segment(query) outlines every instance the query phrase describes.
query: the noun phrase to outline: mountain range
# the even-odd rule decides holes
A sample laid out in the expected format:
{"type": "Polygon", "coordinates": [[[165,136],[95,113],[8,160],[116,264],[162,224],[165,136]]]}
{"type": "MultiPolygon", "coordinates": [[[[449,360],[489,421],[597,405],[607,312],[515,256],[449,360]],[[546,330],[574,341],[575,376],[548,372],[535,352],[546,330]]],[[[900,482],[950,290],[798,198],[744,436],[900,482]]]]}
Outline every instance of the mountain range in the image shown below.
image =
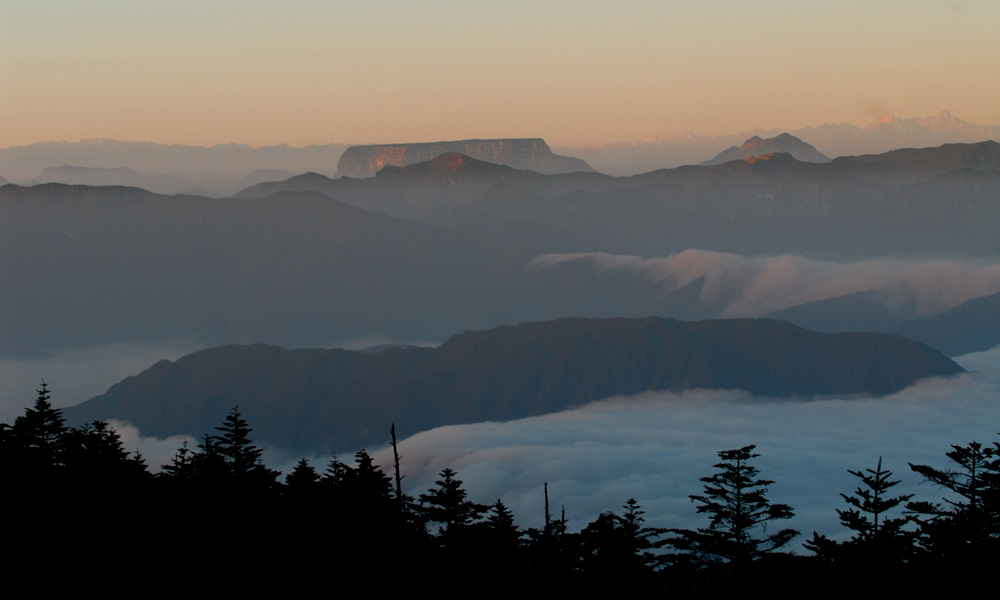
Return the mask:
{"type": "Polygon", "coordinates": [[[355,179],[308,174],[249,187],[233,198],[154,194],[137,188],[50,184],[0,187],[0,279],[21,284],[0,287],[0,356],[35,356],[56,350],[126,341],[145,342],[173,337],[191,338],[204,345],[263,342],[293,347],[329,345],[379,335],[393,341],[441,341],[451,332],[569,316],[711,318],[723,314],[725,295],[707,301],[701,276],[676,288],[634,271],[599,268],[593,260],[538,260],[548,256],[599,256],[666,257],[693,249],[744,256],[793,254],[829,261],[948,256],[976,260],[1000,254],[996,223],[1000,223],[1000,144],[984,141],[806,164],[782,153],[710,166],[689,166],[621,178],[591,173],[546,175],[448,154],[423,163],[384,169],[375,178],[355,179]]]}
{"type": "MultiPolygon", "coordinates": [[[[255,148],[238,144],[225,144],[209,147],[160,144],[100,139],[75,142],[47,142],[0,149],[0,176],[10,182],[25,184],[38,179],[45,168],[67,165],[79,167],[111,169],[125,167],[150,176],[169,175],[190,183],[185,192],[198,188],[210,195],[229,196],[242,187],[238,183],[255,169],[274,169],[297,173],[310,171],[333,176],[348,144],[327,144],[297,148],[281,145],[255,148]]],[[[584,161],[599,172],[615,175],[631,175],[661,169],[701,163],[732,147],[738,147],[752,137],[773,138],[788,132],[828,157],[882,153],[893,149],[930,147],[950,143],[973,143],[988,140],[1000,141],[1000,126],[983,126],[965,122],[946,111],[930,117],[905,119],[886,114],[864,128],[848,124],[826,124],[793,130],[757,129],[719,136],[703,136],[685,131],[666,138],[658,137],[638,142],[611,144],[590,148],[557,147],[549,152],[584,161]]],[[[514,167],[546,169],[511,163],[514,167]]],[[[560,170],[579,170],[574,167],[560,170]]]]}
{"type": "MultiPolygon", "coordinates": [[[[184,181],[188,186],[178,192],[172,189],[163,193],[187,193],[196,187],[206,191],[205,195],[226,196],[259,180],[244,181],[254,170],[280,170],[291,174],[313,171],[333,174],[341,154],[347,148],[346,144],[317,145],[295,148],[284,145],[255,147],[239,144],[222,144],[210,147],[98,139],[75,142],[46,142],[0,149],[0,174],[8,181],[23,184],[41,180],[41,174],[46,168],[70,165],[78,168],[107,169],[127,168],[149,177],[168,176],[184,181]]],[[[129,185],[120,179],[113,185],[129,185]]],[[[59,183],[82,183],[60,179],[59,183]]]]}
{"type": "Polygon", "coordinates": [[[858,127],[849,123],[828,124],[791,130],[771,129],[754,129],[737,133],[718,136],[702,136],[685,130],[667,138],[658,137],[634,143],[618,143],[583,149],[560,147],[553,148],[558,153],[583,159],[600,172],[618,175],[629,175],[657,169],[700,163],[752,137],[771,138],[788,133],[813,146],[824,155],[832,157],[883,153],[894,149],[931,147],[952,143],[974,143],[989,140],[1000,141],[1000,125],[984,126],[965,122],[946,111],[924,118],[902,118],[889,114],[883,115],[865,127],[858,127]]]}
{"type": "Polygon", "coordinates": [[[615,177],[594,173],[547,175],[487,163],[459,155],[446,155],[398,170],[383,170],[378,177],[366,180],[332,179],[315,174],[250,187],[237,193],[236,198],[258,198],[281,191],[313,191],[362,208],[431,224],[450,226],[490,220],[531,222],[580,237],[577,248],[660,257],[694,247],[748,255],[795,252],[832,259],[893,255],[935,255],[992,256],[1000,252],[994,225],[1000,218],[1000,209],[994,200],[1000,187],[1000,144],[990,141],[976,144],[950,144],[935,148],[899,150],[879,155],[838,158],[823,164],[802,162],[783,152],[709,166],[691,166],[660,170],[629,177],[615,177]],[[669,224],[671,236],[664,236],[663,224],[669,224]]]}
{"type": "Polygon", "coordinates": [[[924,377],[959,375],[964,370],[935,350],[897,336],[878,334],[818,334],[781,321],[761,320],[724,320],[689,322],[655,318],[619,319],[565,319],[461,333],[436,348],[402,347],[367,353],[344,350],[288,350],[266,345],[230,346],[208,349],[172,361],[161,361],[140,374],[116,384],[104,394],[64,411],[70,423],[117,419],[135,424],[145,435],[165,436],[210,431],[235,404],[253,425],[260,440],[299,452],[327,453],[386,443],[390,424],[407,433],[448,424],[514,419],[553,412],[612,396],[636,394],[650,390],[741,389],[758,396],[881,395],[898,391],[924,377]]]}

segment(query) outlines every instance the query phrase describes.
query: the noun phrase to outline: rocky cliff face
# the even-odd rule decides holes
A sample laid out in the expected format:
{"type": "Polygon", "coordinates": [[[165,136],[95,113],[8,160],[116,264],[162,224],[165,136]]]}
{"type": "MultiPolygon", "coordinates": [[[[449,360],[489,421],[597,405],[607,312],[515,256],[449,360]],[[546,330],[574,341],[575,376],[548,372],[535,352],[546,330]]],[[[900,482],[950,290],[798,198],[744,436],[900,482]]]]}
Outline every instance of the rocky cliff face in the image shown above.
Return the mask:
{"type": "Polygon", "coordinates": [[[501,139],[449,141],[428,143],[352,146],[345,151],[338,164],[337,177],[371,177],[384,166],[404,166],[430,160],[447,153],[460,153],[479,160],[550,174],[583,171],[592,172],[592,168],[583,160],[553,154],[550,148],[542,138],[530,139],[501,139]]]}

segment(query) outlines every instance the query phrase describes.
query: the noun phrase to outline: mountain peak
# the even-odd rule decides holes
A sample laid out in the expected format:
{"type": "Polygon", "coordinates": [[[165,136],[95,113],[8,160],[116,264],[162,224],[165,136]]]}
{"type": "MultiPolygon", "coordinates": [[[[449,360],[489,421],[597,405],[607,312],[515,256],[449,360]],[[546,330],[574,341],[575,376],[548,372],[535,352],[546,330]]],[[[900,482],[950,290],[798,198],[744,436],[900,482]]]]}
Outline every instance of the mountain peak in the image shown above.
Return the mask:
{"type": "Polygon", "coordinates": [[[739,147],[732,147],[719,154],[711,160],[700,163],[704,166],[716,165],[735,160],[767,160],[775,154],[785,153],[802,162],[824,163],[831,161],[828,157],[819,152],[815,147],[788,133],[783,133],[772,138],[764,139],[757,135],[750,137],[739,147]]]}

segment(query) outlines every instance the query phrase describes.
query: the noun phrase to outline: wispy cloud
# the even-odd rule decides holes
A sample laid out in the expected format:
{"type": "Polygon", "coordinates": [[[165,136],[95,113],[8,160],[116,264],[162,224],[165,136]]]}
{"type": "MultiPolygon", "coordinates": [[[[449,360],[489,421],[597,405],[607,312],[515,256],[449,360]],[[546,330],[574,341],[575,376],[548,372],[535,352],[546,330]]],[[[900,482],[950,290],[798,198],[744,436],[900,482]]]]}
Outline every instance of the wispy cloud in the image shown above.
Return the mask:
{"type": "Polygon", "coordinates": [[[888,308],[907,316],[929,316],[952,308],[970,299],[1000,292],[1000,261],[986,261],[876,259],[847,263],[821,261],[795,255],[746,257],[725,253],[692,249],[663,258],[644,258],[603,253],[553,254],[539,256],[529,264],[529,268],[546,269],[570,262],[591,262],[597,271],[625,270],[658,282],[667,293],[704,278],[700,299],[706,304],[721,307],[719,317],[754,317],[792,306],[858,292],[871,292],[888,308]]]}

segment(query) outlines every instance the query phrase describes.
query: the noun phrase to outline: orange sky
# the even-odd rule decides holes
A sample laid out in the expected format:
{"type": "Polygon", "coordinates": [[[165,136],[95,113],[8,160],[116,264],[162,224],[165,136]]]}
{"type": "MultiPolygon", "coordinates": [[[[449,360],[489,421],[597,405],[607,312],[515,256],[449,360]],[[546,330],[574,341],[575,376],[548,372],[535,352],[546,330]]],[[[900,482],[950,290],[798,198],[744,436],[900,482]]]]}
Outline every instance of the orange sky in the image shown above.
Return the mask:
{"type": "Polygon", "coordinates": [[[579,146],[671,135],[683,129],[711,136],[757,127],[790,129],[827,122],[866,124],[886,110],[902,117],[927,116],[947,108],[963,120],[986,125],[1000,124],[1000,1],[812,2],[663,2],[532,2],[474,3],[445,1],[362,3],[333,2],[187,1],[139,3],[130,0],[54,1],[0,3],[0,148],[43,141],[100,138],[206,145],[233,142],[253,145],[424,141],[478,137],[545,137],[553,146],[579,146]]]}

